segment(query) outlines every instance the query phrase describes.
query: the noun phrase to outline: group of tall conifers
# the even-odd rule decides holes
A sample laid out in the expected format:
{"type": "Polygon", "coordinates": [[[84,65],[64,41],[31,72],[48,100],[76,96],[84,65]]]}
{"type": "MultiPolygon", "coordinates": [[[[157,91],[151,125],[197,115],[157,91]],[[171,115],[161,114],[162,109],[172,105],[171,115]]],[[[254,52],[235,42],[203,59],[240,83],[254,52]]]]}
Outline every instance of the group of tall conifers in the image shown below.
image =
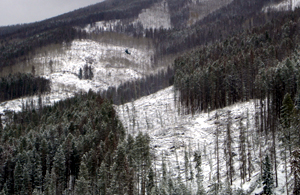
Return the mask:
{"type": "Polygon", "coordinates": [[[11,122],[4,127],[0,125],[0,194],[106,194],[134,194],[138,191],[146,191],[148,174],[151,164],[149,143],[150,139],[147,135],[140,134],[136,137],[126,136],[124,129],[111,103],[92,92],[86,94],[79,94],[74,97],[50,106],[43,106],[11,115],[11,122]]]}
{"type": "Polygon", "coordinates": [[[19,73],[14,75],[8,75],[10,76],[0,78],[0,102],[1,102],[27,96],[35,95],[45,93],[50,91],[50,81],[44,78],[40,77],[35,77],[34,75],[30,74],[23,74],[19,73]]]}

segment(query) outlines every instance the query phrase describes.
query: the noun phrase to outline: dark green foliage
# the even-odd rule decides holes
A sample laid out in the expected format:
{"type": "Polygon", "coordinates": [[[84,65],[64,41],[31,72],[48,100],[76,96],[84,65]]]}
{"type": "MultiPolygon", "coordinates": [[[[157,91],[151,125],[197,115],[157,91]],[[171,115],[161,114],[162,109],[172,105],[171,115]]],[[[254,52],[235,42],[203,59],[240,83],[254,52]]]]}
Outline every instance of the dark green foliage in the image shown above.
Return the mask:
{"type": "Polygon", "coordinates": [[[282,104],[281,112],[280,115],[281,119],[281,123],[284,129],[285,128],[290,128],[291,124],[293,118],[294,104],[291,97],[289,93],[287,93],[284,97],[282,104]]]}
{"type": "Polygon", "coordinates": [[[150,168],[148,176],[147,192],[148,195],[150,195],[155,188],[154,177],[154,173],[152,168],[150,168]]]}
{"type": "Polygon", "coordinates": [[[299,195],[300,193],[300,150],[298,149],[292,152],[291,160],[292,172],[294,176],[294,185],[293,194],[295,195],[299,195]]]}
{"type": "Polygon", "coordinates": [[[38,77],[34,77],[33,75],[29,74],[24,74],[18,73],[20,74],[10,75],[6,77],[0,78],[0,102],[17,98],[24,96],[38,94],[50,91],[50,81],[44,78],[38,77]]]}
{"type": "Polygon", "coordinates": [[[204,178],[203,174],[201,166],[202,166],[202,157],[200,151],[196,151],[194,154],[194,160],[193,160],[195,163],[196,174],[197,184],[197,195],[202,195],[206,194],[205,190],[203,186],[203,176],[204,178]]]}
{"type": "Polygon", "coordinates": [[[66,190],[78,194],[135,194],[139,191],[144,194],[149,193],[155,188],[153,169],[151,174],[150,168],[152,164],[150,157],[150,137],[141,133],[135,138],[129,135],[126,142],[124,128],[118,119],[112,104],[91,91],[86,94],[79,94],[72,98],[57,103],[50,107],[40,107],[39,114],[34,110],[27,110],[14,115],[11,119],[11,123],[6,125],[4,131],[9,132],[9,136],[0,134],[1,147],[6,155],[1,158],[0,183],[0,190],[9,194],[27,194],[43,192],[45,194],[64,194],[66,190]]]}
{"type": "Polygon", "coordinates": [[[76,181],[76,186],[75,190],[77,194],[88,194],[88,193],[90,190],[90,184],[89,175],[87,167],[85,163],[85,156],[84,154],[82,161],[81,159],[80,170],[79,175],[77,180],[76,181]]]}
{"type": "Polygon", "coordinates": [[[94,191],[97,175],[97,170],[104,161],[107,167],[113,166],[114,158],[115,155],[119,156],[120,161],[116,168],[123,167],[122,169],[126,170],[127,152],[123,151],[120,155],[114,153],[118,147],[119,141],[124,139],[125,133],[122,125],[118,119],[112,105],[107,101],[101,98],[99,95],[90,92],[87,94],[80,94],[72,98],[57,103],[50,107],[42,107],[38,115],[35,110],[24,111],[16,115],[15,113],[11,123],[6,125],[4,131],[9,133],[10,136],[1,133],[1,147],[7,155],[3,156],[0,161],[3,168],[0,171],[1,180],[0,191],[7,190],[9,194],[25,191],[29,193],[42,190],[47,194],[53,193],[62,194],[66,189],[75,190],[76,183],[74,178],[78,179],[78,183],[84,183],[88,180],[94,191]],[[88,171],[82,171],[84,163],[88,171]],[[85,178],[87,174],[90,178],[85,178]],[[81,157],[85,154],[85,158],[81,157]]]}
{"type": "Polygon", "coordinates": [[[293,58],[285,59],[292,54],[296,45],[291,43],[297,42],[299,39],[299,34],[294,30],[299,28],[298,21],[300,10],[296,10],[292,18],[287,17],[281,20],[274,20],[261,26],[234,36],[230,37],[225,40],[207,46],[203,46],[176,59],[174,67],[175,73],[174,86],[180,93],[179,101],[186,107],[188,112],[194,112],[197,110],[204,110],[220,108],[227,106],[239,101],[246,101],[250,99],[257,98],[265,99],[268,94],[271,99],[272,105],[271,109],[279,116],[281,106],[283,98],[286,93],[290,93],[292,98],[296,96],[299,68],[295,64],[293,58]],[[285,42],[282,37],[287,36],[284,29],[287,28],[294,33],[288,33],[288,38],[291,42],[290,46],[280,46],[285,42]]]}
{"type": "Polygon", "coordinates": [[[78,77],[80,80],[83,78],[83,72],[81,67],[79,70],[78,77]]]}
{"type": "Polygon", "coordinates": [[[107,89],[109,90],[103,91],[101,95],[106,98],[114,100],[113,101],[113,103],[118,105],[130,102],[139,98],[145,96],[152,94],[160,90],[168,87],[172,85],[173,85],[172,78],[174,74],[174,72],[173,68],[169,67],[168,67],[167,71],[161,71],[154,75],[154,74],[149,75],[144,78],[134,81],[132,81],[126,82],[117,87],[111,87],[107,89]]]}
{"type": "Polygon", "coordinates": [[[263,169],[262,184],[264,185],[263,189],[263,193],[269,195],[273,193],[274,183],[272,168],[272,166],[268,155],[267,155],[264,162],[263,169]]]}

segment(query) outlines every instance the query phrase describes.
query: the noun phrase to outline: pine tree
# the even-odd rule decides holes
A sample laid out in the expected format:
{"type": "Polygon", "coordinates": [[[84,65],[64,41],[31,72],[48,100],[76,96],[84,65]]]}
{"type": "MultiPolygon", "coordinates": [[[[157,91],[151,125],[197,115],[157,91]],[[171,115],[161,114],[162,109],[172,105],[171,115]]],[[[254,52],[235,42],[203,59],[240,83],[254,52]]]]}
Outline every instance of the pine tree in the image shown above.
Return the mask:
{"type": "Polygon", "coordinates": [[[23,168],[20,162],[18,161],[17,161],[14,172],[14,190],[15,194],[22,194],[23,184],[24,186],[23,179],[23,168]]]}
{"type": "Polygon", "coordinates": [[[292,152],[291,160],[291,164],[294,177],[294,185],[293,194],[296,195],[300,195],[300,149],[297,149],[292,152]]]}
{"type": "Polygon", "coordinates": [[[281,119],[281,124],[283,128],[283,131],[284,141],[288,147],[290,155],[291,155],[292,149],[292,135],[291,128],[293,116],[294,105],[292,100],[290,94],[287,93],[284,98],[282,104],[281,112],[280,115],[281,119]]]}
{"type": "Polygon", "coordinates": [[[1,120],[2,114],[0,114],[0,136],[1,136],[3,128],[2,119],[1,120]]]}
{"type": "Polygon", "coordinates": [[[80,169],[78,179],[77,178],[76,183],[75,190],[76,194],[89,194],[90,186],[89,179],[89,175],[88,170],[84,161],[86,160],[85,154],[82,158],[80,166],[80,169]]]}
{"type": "Polygon", "coordinates": [[[225,152],[226,162],[227,172],[226,170],[227,177],[230,183],[231,186],[233,182],[234,173],[235,174],[233,158],[233,150],[232,146],[233,140],[231,134],[231,128],[232,122],[231,115],[231,111],[228,111],[227,125],[226,132],[225,149],[224,154],[225,152]]]}
{"type": "MultiPolygon", "coordinates": [[[[217,182],[220,183],[220,166],[219,151],[219,132],[220,134],[219,129],[219,124],[215,124],[217,125],[216,130],[216,147],[215,147],[217,159],[216,158],[217,162],[217,182]]],[[[215,116],[218,123],[219,123],[218,113],[216,112],[215,116]]]]}
{"type": "Polygon", "coordinates": [[[66,186],[66,164],[65,155],[63,152],[63,148],[60,146],[55,154],[54,159],[53,165],[54,171],[54,173],[51,173],[56,175],[56,185],[57,193],[61,194],[65,188],[66,186]]]}
{"type": "Polygon", "coordinates": [[[57,176],[55,172],[55,168],[53,167],[51,171],[51,177],[49,190],[49,194],[52,195],[56,195],[58,193],[57,184],[57,176]]]}
{"type": "Polygon", "coordinates": [[[264,164],[263,167],[263,174],[262,178],[263,182],[262,184],[264,185],[263,189],[263,193],[269,195],[273,193],[274,182],[273,177],[272,166],[268,154],[265,158],[264,164]]]}
{"type": "Polygon", "coordinates": [[[146,191],[146,181],[148,173],[149,170],[151,166],[150,151],[149,142],[150,144],[150,139],[148,135],[147,134],[143,135],[144,134],[140,132],[136,138],[136,140],[134,144],[134,147],[135,161],[137,165],[137,177],[138,181],[141,185],[141,194],[144,195],[146,191]]]}
{"type": "Polygon", "coordinates": [[[51,176],[47,168],[46,173],[46,174],[44,178],[43,187],[44,195],[52,195],[50,194],[51,182],[51,176]]]}
{"type": "Polygon", "coordinates": [[[186,184],[186,186],[189,179],[189,174],[188,176],[189,170],[189,156],[187,150],[185,145],[184,158],[185,175],[186,184]]]}
{"type": "Polygon", "coordinates": [[[196,151],[194,154],[194,162],[196,163],[195,167],[196,171],[197,187],[197,195],[204,195],[206,194],[205,190],[203,186],[203,175],[201,165],[202,167],[202,157],[200,151],[196,151]]]}
{"type": "Polygon", "coordinates": [[[79,70],[78,78],[81,80],[83,77],[83,72],[81,67],[79,70]]]}
{"type": "MultiPolygon", "coordinates": [[[[251,179],[251,174],[253,169],[252,158],[251,152],[253,148],[252,149],[253,145],[251,143],[250,138],[251,134],[249,126],[250,125],[249,112],[247,109],[247,121],[246,130],[247,136],[246,134],[247,140],[247,158],[248,164],[247,162],[248,168],[248,181],[252,180],[251,179]]],[[[253,141],[253,136],[252,139],[253,141]]]]}
{"type": "Polygon", "coordinates": [[[128,179],[127,177],[128,173],[126,172],[128,169],[128,164],[125,152],[125,142],[119,144],[117,149],[115,153],[114,162],[113,166],[111,168],[110,172],[112,176],[111,182],[110,189],[113,194],[125,194],[127,190],[128,186],[128,179]]]}
{"type": "Polygon", "coordinates": [[[106,188],[108,180],[107,175],[107,171],[106,166],[104,161],[102,161],[101,165],[97,172],[97,177],[98,181],[97,182],[98,194],[103,195],[107,194],[106,193],[106,188]]]}
{"type": "Polygon", "coordinates": [[[30,171],[31,173],[30,168],[30,163],[26,164],[23,168],[23,179],[22,183],[23,181],[22,190],[22,194],[31,194],[33,189],[32,188],[31,176],[30,171]]]}
{"type": "Polygon", "coordinates": [[[152,167],[151,167],[149,171],[148,177],[147,192],[148,195],[151,195],[152,192],[155,187],[154,178],[154,173],[152,167]]]}
{"type": "Polygon", "coordinates": [[[246,144],[245,129],[242,122],[242,119],[240,119],[239,124],[240,135],[239,138],[239,148],[240,166],[240,174],[242,182],[243,183],[245,183],[245,181],[247,173],[247,168],[246,151],[246,144]]]}

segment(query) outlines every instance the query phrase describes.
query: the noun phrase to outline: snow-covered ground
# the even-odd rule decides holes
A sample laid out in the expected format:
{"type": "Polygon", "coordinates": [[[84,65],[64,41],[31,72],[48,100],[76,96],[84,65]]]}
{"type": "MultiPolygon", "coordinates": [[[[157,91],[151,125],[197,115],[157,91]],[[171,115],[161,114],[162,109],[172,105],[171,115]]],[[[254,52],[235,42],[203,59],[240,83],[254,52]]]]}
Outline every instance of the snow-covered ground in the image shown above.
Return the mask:
{"type": "MultiPolygon", "coordinates": [[[[99,21],[92,25],[88,24],[83,30],[90,33],[93,32],[98,32],[99,30],[104,31],[114,31],[117,26],[125,26],[132,23],[135,27],[139,24],[143,26],[144,29],[168,29],[172,28],[170,9],[167,0],[162,0],[162,1],[154,4],[149,8],[141,10],[140,14],[136,18],[121,20],[99,21]]],[[[188,2],[185,6],[189,8],[189,19],[186,25],[188,26],[192,25],[198,21],[202,19],[209,14],[231,3],[234,0],[193,0],[188,2]]]]}
{"type": "Polygon", "coordinates": [[[285,0],[281,2],[280,3],[267,6],[263,8],[263,11],[267,11],[271,9],[272,10],[281,11],[290,10],[290,9],[294,10],[295,8],[300,6],[300,0],[285,0]]]}
{"type": "Polygon", "coordinates": [[[142,24],[145,29],[151,29],[149,28],[155,29],[159,29],[161,28],[168,29],[172,27],[171,25],[171,21],[168,4],[166,0],[162,0],[164,1],[155,4],[151,7],[149,9],[145,9],[139,14],[138,19],[133,22],[133,24],[135,24],[139,22],[142,24]]]}
{"type": "MultiPolygon", "coordinates": [[[[67,46],[48,49],[44,53],[43,49],[35,56],[33,58],[29,64],[35,66],[35,75],[45,77],[51,81],[51,92],[41,95],[45,106],[72,96],[81,91],[86,92],[90,90],[97,91],[104,90],[111,86],[117,86],[124,82],[141,78],[147,74],[154,73],[160,69],[158,68],[152,68],[152,59],[154,51],[150,46],[139,45],[137,48],[134,43],[120,44],[110,44],[103,42],[98,42],[90,40],[74,40],[70,46],[67,46]],[[79,69],[83,70],[85,65],[91,66],[92,71],[94,76],[91,80],[79,79],[79,69]],[[126,48],[131,53],[130,55],[125,52],[126,48]]],[[[23,105],[27,102],[31,104],[32,101],[35,106],[39,97],[35,96],[33,97],[25,97],[5,102],[0,103],[0,114],[3,114],[5,110],[21,111],[23,105]]],[[[22,69],[28,65],[18,65],[22,69]]],[[[32,68],[26,68],[30,71],[32,68]]]]}
{"type": "Polygon", "coordinates": [[[110,86],[116,86],[124,82],[137,79],[143,77],[146,73],[148,74],[151,68],[151,59],[153,55],[153,50],[145,48],[144,49],[131,47],[113,45],[89,40],[74,40],[70,47],[65,47],[57,51],[48,52],[47,54],[42,53],[38,55],[32,60],[36,68],[36,75],[43,76],[50,79],[52,82],[52,87],[51,85],[52,92],[57,92],[63,88],[76,91],[80,90],[87,91],[91,89],[95,91],[107,89],[110,86]],[[80,80],[78,76],[80,68],[83,70],[85,65],[91,66],[94,77],[90,80],[80,80]],[[130,55],[125,52],[127,48],[131,54],[130,55]]]}
{"type": "Polygon", "coordinates": [[[168,4],[166,0],[164,0],[161,2],[156,3],[149,8],[141,10],[141,13],[139,14],[137,18],[131,19],[131,21],[128,20],[124,21],[117,19],[118,20],[100,21],[96,22],[92,25],[88,24],[83,30],[84,30],[89,33],[93,32],[104,31],[113,31],[115,30],[117,26],[127,26],[123,24],[132,24],[135,26],[139,24],[143,26],[144,29],[148,29],[152,28],[153,30],[162,28],[163,29],[168,29],[172,27],[171,25],[171,21],[168,4]]]}
{"type": "MultiPolygon", "coordinates": [[[[247,113],[250,125],[248,130],[250,143],[256,146],[251,151],[253,164],[255,169],[252,174],[252,179],[244,184],[242,184],[239,174],[239,155],[234,157],[236,174],[232,187],[234,189],[242,188],[246,191],[254,190],[251,194],[262,192],[262,186],[257,182],[260,175],[260,166],[259,151],[256,145],[258,140],[254,133],[255,129],[254,125],[255,105],[254,100],[248,102],[240,103],[221,109],[215,110],[208,113],[204,112],[198,113],[194,115],[187,115],[179,114],[180,110],[174,101],[174,93],[173,86],[153,94],[139,99],[133,102],[122,105],[116,107],[118,114],[128,133],[135,135],[139,132],[148,133],[151,139],[151,148],[156,160],[155,164],[158,170],[161,168],[162,156],[165,157],[170,169],[175,170],[180,166],[181,176],[184,177],[184,154],[185,150],[192,152],[200,149],[203,156],[203,162],[202,166],[204,177],[204,185],[206,189],[212,183],[216,173],[216,156],[215,151],[216,135],[215,135],[217,124],[219,127],[220,135],[219,139],[220,165],[222,182],[225,183],[226,179],[224,152],[224,140],[229,110],[232,121],[232,132],[234,153],[239,154],[238,148],[239,132],[239,123],[242,118],[243,127],[246,127],[247,119],[247,113]],[[216,113],[218,113],[218,121],[216,118],[216,113]]],[[[283,163],[279,163],[278,170],[279,185],[274,192],[282,195],[285,182],[283,163]]],[[[263,144],[266,151],[269,144],[263,144]]]]}

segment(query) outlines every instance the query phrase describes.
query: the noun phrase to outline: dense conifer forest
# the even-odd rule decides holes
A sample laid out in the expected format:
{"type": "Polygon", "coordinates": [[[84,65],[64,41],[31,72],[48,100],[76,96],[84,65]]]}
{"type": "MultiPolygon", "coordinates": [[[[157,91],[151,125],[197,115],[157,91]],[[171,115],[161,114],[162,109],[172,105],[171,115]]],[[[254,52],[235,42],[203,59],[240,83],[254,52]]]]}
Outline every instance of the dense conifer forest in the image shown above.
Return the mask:
{"type": "Polygon", "coordinates": [[[10,75],[6,77],[2,77],[0,80],[0,102],[1,102],[18,98],[25,96],[40,94],[51,91],[50,90],[50,81],[46,79],[39,77],[35,77],[31,74],[21,74],[21,73],[14,75],[10,75]]]}
{"type": "MultiPolygon", "coordinates": [[[[14,114],[8,119],[10,123],[6,125],[4,129],[1,126],[1,168],[0,172],[1,178],[1,194],[30,194],[34,193],[55,194],[64,194],[68,192],[76,192],[76,194],[83,194],[87,192],[94,194],[126,194],[134,194],[134,189],[133,178],[137,175],[143,173],[148,167],[150,163],[149,154],[149,141],[146,135],[140,135],[136,138],[128,137],[128,142],[122,125],[118,119],[114,110],[110,102],[101,98],[99,95],[90,92],[87,94],[80,94],[73,98],[58,103],[49,107],[40,106],[34,109],[25,107],[22,113],[14,114]],[[144,168],[144,163],[148,164],[144,168]]],[[[145,179],[143,174],[140,179],[145,179]]]]}

